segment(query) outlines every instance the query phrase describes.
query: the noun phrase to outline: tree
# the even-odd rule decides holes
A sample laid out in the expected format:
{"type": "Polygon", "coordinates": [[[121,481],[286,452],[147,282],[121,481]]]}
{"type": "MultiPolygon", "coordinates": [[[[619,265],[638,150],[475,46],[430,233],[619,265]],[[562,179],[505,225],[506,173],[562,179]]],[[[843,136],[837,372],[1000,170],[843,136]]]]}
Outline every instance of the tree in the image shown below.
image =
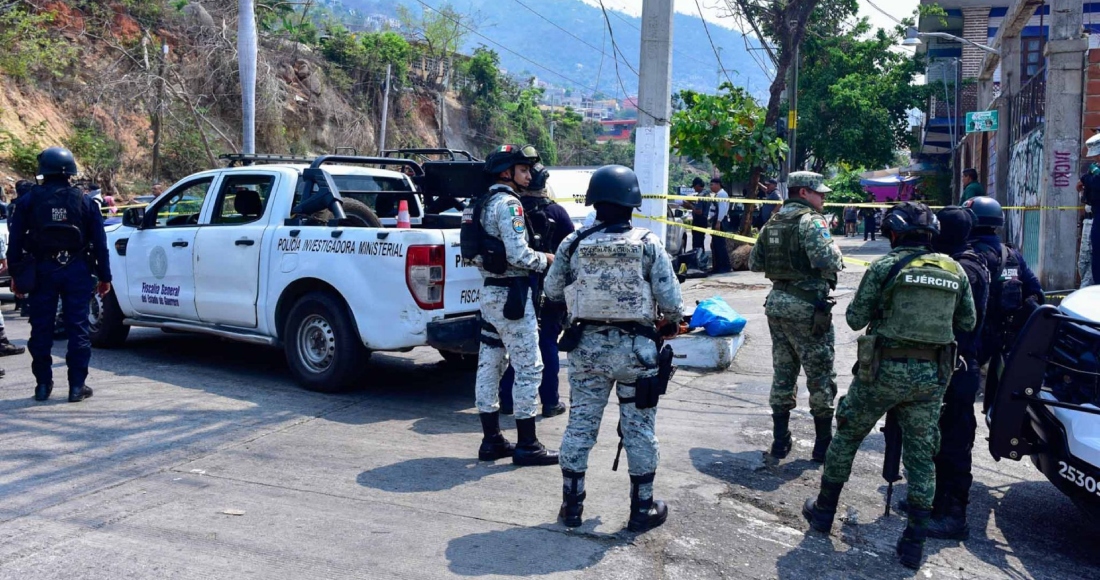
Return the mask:
{"type": "Polygon", "coordinates": [[[397,6],[398,19],[405,30],[411,31],[415,38],[427,47],[426,55],[441,60],[457,52],[472,28],[471,23],[475,17],[461,13],[447,3],[436,9],[422,8],[418,16],[407,7],[402,5],[397,6]]]}
{"type": "Polygon", "coordinates": [[[902,28],[889,32],[880,29],[868,37],[871,28],[865,19],[843,33],[824,36],[808,35],[801,50],[799,136],[796,160],[813,159],[813,171],[821,172],[829,165],[843,162],[853,166],[883,167],[893,163],[897,149],[911,147],[913,138],[909,129],[908,110],[919,106],[926,96],[926,87],[913,84],[915,77],[923,71],[922,58],[891,50],[901,40],[902,28]]]}
{"type": "MultiPolygon", "coordinates": [[[[724,176],[750,176],[750,191],[754,191],[762,168],[779,165],[788,150],[787,146],[777,135],[773,124],[766,123],[766,111],[742,89],[723,82],[717,96],[684,91],[679,95],[685,106],[671,116],[671,146],[682,156],[709,159],[724,176]]],[[[742,232],[747,233],[751,227],[751,217],[741,225],[742,232]]]]}

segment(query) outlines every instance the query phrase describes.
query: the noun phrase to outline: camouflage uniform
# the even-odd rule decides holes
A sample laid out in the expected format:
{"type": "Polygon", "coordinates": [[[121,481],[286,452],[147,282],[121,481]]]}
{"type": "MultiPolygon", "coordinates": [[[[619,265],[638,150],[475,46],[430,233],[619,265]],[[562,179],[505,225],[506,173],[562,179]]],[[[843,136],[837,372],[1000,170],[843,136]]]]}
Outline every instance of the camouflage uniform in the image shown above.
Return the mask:
{"type": "MultiPolygon", "coordinates": [[[[634,398],[634,383],[640,378],[657,374],[657,345],[649,338],[631,334],[617,327],[593,324],[586,327],[579,345],[568,354],[571,409],[560,452],[561,469],[579,473],[586,471],[588,455],[595,443],[605,407],[613,385],[620,399],[634,398]]],[[[656,408],[638,410],[633,403],[621,403],[619,410],[630,475],[639,476],[655,473],[659,457],[658,442],[654,432],[656,408]]],[[[668,321],[676,322],[682,317],[683,303],[679,284],[671,261],[656,235],[644,231],[643,270],[658,310],[668,321]]],[[[599,279],[600,272],[580,270],[577,253],[568,258],[569,247],[578,234],[573,232],[562,242],[545,281],[545,294],[549,300],[564,301],[567,285],[583,276],[589,279],[599,279]]],[[[642,499],[652,498],[652,482],[639,487],[642,499]]],[[[644,312],[639,305],[639,318],[652,325],[655,312],[644,312]]],[[[602,233],[588,239],[601,242],[602,233]]]]}
{"type": "MultiPolygon", "coordinates": [[[[938,423],[943,396],[950,377],[940,375],[938,363],[924,360],[883,358],[873,383],[865,383],[856,377],[836,411],[837,432],[828,450],[822,478],[824,482],[843,484],[848,480],[855,455],[861,443],[882,416],[890,409],[896,410],[902,432],[903,456],[908,482],[908,499],[911,509],[931,510],[935,492],[935,470],[933,458],[938,449],[940,435],[938,423]]],[[[847,324],[856,331],[870,324],[869,334],[877,336],[882,320],[879,314],[885,299],[884,292],[889,271],[897,261],[919,249],[902,245],[872,264],[864,276],[857,292],[846,313],[847,324]]],[[[955,331],[971,331],[976,324],[976,312],[970,286],[966,276],[962,275],[954,309],[953,327],[955,331]]],[[[912,316],[911,324],[920,326],[922,309],[920,304],[896,304],[891,307],[912,316]]],[[[884,346],[890,348],[928,348],[936,345],[890,340],[884,340],[884,346]]]]}
{"type": "MultiPolygon", "coordinates": [[[[831,418],[834,412],[833,403],[837,391],[834,368],[834,330],[832,326],[821,336],[812,336],[814,305],[804,299],[774,287],[766,299],[765,309],[772,341],[773,377],[770,400],[773,413],[784,413],[796,408],[797,380],[800,367],[805,367],[812,416],[822,418],[831,418]]],[[[798,232],[800,246],[804,249],[810,265],[814,271],[805,271],[806,279],[791,283],[806,294],[816,294],[820,300],[827,297],[832,283],[827,278],[835,279],[835,273],[843,269],[842,254],[832,238],[823,217],[812,210],[800,218],[798,232]]],[[[760,233],[760,240],[765,239],[770,228],[776,227],[776,219],[804,210],[810,204],[800,199],[788,199],[760,233]]],[[[766,244],[759,242],[753,246],[749,259],[749,269],[758,272],[769,270],[766,244]]]]}
{"type": "MultiPolygon", "coordinates": [[[[505,287],[487,285],[481,290],[480,311],[483,320],[497,331],[483,330],[483,334],[491,339],[499,339],[505,348],[487,344],[483,341],[480,348],[476,382],[476,403],[480,413],[493,413],[499,410],[499,384],[510,360],[516,372],[514,388],[514,414],[517,419],[534,418],[537,408],[536,401],[543,365],[538,345],[537,322],[532,301],[529,296],[525,302],[523,319],[507,320],[503,313],[508,291],[505,287]]],[[[533,271],[541,272],[547,269],[547,256],[531,249],[528,244],[526,224],[521,202],[510,187],[498,184],[489,189],[491,197],[485,204],[481,218],[485,234],[501,240],[504,244],[508,267],[500,276],[489,272],[483,267],[480,255],[475,262],[484,279],[526,277],[533,271]]]]}

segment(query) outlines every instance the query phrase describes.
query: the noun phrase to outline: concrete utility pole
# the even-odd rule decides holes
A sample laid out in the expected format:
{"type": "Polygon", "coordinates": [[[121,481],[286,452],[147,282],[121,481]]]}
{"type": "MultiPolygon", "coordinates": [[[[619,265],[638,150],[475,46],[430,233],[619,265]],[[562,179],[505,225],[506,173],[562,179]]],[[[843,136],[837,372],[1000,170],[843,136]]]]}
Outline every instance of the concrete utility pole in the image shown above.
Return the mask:
{"type": "Polygon", "coordinates": [[[257,56],[257,37],[254,4],[253,0],[239,0],[238,44],[239,62],[239,71],[242,95],[242,153],[249,154],[255,154],[255,103],[257,56]]]}
{"type": "MultiPolygon", "coordinates": [[[[634,169],[638,177],[643,195],[665,195],[668,191],[668,170],[670,158],[670,144],[671,88],[673,0],[647,0],[643,5],[641,35],[638,106],[638,123],[636,133],[636,149],[634,169]]],[[[665,198],[655,199],[643,199],[641,210],[642,215],[664,218],[667,214],[667,204],[665,198]]],[[[662,222],[646,219],[637,221],[637,225],[648,228],[664,243],[667,226],[662,222]]]]}
{"type": "Polygon", "coordinates": [[[798,80],[800,56],[799,46],[797,44],[793,46],[792,57],[792,62],[791,83],[789,88],[790,102],[788,117],[788,122],[789,142],[790,152],[788,158],[789,172],[795,172],[800,170],[797,161],[797,139],[798,103],[798,80]]]}
{"type": "MultiPolygon", "coordinates": [[[[1076,188],[1079,157],[1082,146],[1080,139],[1081,131],[1084,60],[1089,41],[1083,34],[1083,3],[1079,0],[1051,0],[1049,35],[1046,47],[1047,60],[1046,104],[1041,205],[1045,207],[1076,206],[1080,200],[1076,188]]],[[[1040,250],[1038,274],[1044,289],[1075,288],[1078,241],[1077,211],[1042,210],[1040,217],[1040,250]]]]}
{"type": "Polygon", "coordinates": [[[391,64],[387,64],[386,81],[382,106],[379,142],[379,151],[386,150],[386,138],[388,114],[388,104],[390,96],[391,76],[391,64]]]}

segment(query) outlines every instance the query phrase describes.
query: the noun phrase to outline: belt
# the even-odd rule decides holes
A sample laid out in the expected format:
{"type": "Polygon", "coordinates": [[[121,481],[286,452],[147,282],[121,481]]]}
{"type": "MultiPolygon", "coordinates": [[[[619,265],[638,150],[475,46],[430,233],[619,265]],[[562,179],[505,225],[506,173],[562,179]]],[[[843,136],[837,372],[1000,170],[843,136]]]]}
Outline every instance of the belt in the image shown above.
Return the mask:
{"type": "Polygon", "coordinates": [[[505,287],[510,287],[513,282],[520,280],[527,280],[527,276],[516,276],[512,277],[500,277],[484,278],[484,286],[505,287]]]}
{"type": "Polygon", "coordinates": [[[884,347],[882,351],[882,358],[887,359],[898,359],[907,360],[912,359],[933,362],[939,362],[939,358],[943,347],[929,348],[917,348],[913,347],[905,348],[896,348],[884,347]]]}
{"type": "Polygon", "coordinates": [[[604,321],[585,319],[577,319],[574,324],[579,324],[585,327],[596,326],[602,326],[613,327],[632,335],[636,335],[645,337],[657,342],[659,341],[659,336],[655,326],[636,322],[610,321],[604,321]]]}
{"type": "Polygon", "coordinates": [[[819,301],[821,301],[822,297],[819,292],[806,290],[794,284],[793,282],[785,280],[773,281],[773,288],[785,292],[810,303],[816,306],[819,301]]]}

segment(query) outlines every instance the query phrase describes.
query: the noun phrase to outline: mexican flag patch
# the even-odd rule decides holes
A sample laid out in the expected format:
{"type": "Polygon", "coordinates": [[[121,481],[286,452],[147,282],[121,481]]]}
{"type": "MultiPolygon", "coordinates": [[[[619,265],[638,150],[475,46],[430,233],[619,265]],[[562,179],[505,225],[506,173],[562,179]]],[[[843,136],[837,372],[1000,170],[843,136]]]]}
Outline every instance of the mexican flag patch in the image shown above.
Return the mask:
{"type": "Polygon", "coordinates": [[[519,216],[519,217],[523,216],[523,207],[520,205],[514,205],[509,207],[511,217],[512,216],[519,216]]]}

